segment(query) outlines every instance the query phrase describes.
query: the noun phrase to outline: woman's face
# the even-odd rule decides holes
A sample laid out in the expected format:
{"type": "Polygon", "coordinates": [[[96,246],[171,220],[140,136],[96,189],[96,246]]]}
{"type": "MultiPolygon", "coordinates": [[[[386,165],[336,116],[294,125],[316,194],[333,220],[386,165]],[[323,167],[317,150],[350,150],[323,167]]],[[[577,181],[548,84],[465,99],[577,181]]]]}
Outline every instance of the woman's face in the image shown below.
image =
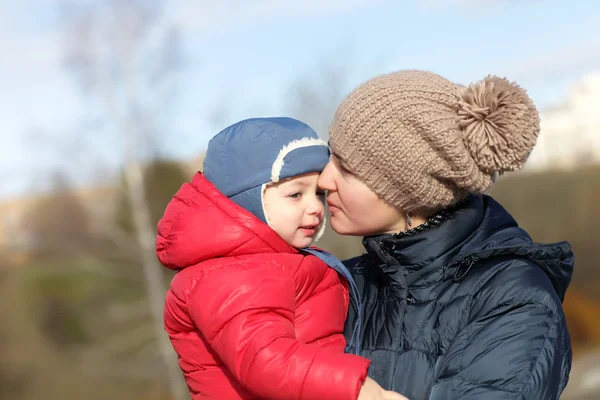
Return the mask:
{"type": "Polygon", "coordinates": [[[330,224],[336,232],[343,235],[364,236],[404,231],[406,222],[403,213],[380,198],[356,176],[344,167],[343,161],[333,154],[331,159],[319,177],[318,184],[320,188],[327,191],[327,202],[331,216],[330,224]]]}

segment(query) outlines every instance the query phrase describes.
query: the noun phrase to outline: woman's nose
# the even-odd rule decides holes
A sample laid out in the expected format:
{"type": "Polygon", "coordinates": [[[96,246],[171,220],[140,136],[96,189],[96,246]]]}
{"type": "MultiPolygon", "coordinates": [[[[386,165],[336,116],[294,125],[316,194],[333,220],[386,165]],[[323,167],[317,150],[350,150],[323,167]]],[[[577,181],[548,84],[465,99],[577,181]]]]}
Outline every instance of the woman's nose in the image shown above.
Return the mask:
{"type": "Polygon", "coordinates": [[[333,169],[334,167],[332,161],[329,161],[320,175],[317,183],[319,188],[323,190],[330,191],[335,189],[333,177],[333,169]]]}

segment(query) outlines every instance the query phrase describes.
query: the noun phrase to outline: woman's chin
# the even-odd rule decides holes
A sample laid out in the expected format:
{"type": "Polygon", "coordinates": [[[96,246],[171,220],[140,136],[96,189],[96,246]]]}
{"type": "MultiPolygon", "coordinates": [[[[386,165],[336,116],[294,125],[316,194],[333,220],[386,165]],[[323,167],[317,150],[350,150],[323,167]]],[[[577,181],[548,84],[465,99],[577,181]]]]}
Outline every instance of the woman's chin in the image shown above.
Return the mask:
{"type": "Polygon", "coordinates": [[[334,214],[330,217],[330,221],[329,223],[331,227],[337,234],[344,235],[357,236],[359,235],[356,231],[355,227],[348,223],[348,221],[344,221],[341,217],[334,214]]]}

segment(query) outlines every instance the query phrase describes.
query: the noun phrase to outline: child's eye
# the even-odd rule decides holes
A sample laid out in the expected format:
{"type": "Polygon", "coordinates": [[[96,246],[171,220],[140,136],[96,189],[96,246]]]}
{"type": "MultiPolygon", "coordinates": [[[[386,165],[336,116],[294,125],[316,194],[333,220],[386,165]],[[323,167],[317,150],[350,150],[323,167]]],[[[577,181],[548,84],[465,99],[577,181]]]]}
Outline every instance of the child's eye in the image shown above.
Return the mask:
{"type": "Polygon", "coordinates": [[[288,196],[288,197],[296,199],[296,198],[300,198],[301,197],[301,193],[297,192],[299,193],[294,193],[288,196]]]}

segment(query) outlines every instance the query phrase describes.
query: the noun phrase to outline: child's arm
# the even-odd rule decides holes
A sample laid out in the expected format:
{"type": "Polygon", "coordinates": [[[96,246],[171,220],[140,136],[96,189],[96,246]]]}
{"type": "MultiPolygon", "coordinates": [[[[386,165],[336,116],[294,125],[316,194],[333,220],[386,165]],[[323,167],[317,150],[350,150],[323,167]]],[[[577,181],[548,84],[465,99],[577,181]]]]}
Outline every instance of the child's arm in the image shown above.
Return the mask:
{"type": "Polygon", "coordinates": [[[283,400],[318,399],[325,398],[333,400],[356,400],[366,376],[369,360],[349,354],[338,354],[314,344],[308,345],[295,339],[295,288],[291,275],[280,266],[266,263],[261,265],[229,265],[223,268],[219,267],[211,271],[203,271],[188,299],[188,309],[191,317],[212,348],[234,376],[248,389],[261,398],[283,400]]]}

